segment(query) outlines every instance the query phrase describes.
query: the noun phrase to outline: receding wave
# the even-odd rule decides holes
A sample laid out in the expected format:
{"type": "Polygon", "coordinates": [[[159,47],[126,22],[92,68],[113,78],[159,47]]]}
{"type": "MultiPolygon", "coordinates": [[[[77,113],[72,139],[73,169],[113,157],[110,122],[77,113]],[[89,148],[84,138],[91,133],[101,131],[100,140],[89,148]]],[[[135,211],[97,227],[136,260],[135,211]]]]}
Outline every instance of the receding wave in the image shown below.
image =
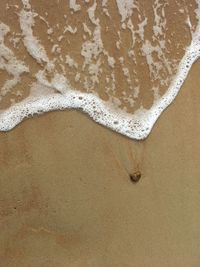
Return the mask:
{"type": "Polygon", "coordinates": [[[173,101],[180,89],[193,63],[200,56],[200,1],[192,0],[185,2],[181,0],[101,0],[90,0],[80,1],[76,0],[44,1],[14,0],[10,1],[2,0],[0,6],[0,131],[7,131],[13,128],[25,118],[48,111],[70,108],[75,108],[85,112],[97,122],[131,138],[142,139],[147,137],[156,121],[166,107],[173,101]]]}

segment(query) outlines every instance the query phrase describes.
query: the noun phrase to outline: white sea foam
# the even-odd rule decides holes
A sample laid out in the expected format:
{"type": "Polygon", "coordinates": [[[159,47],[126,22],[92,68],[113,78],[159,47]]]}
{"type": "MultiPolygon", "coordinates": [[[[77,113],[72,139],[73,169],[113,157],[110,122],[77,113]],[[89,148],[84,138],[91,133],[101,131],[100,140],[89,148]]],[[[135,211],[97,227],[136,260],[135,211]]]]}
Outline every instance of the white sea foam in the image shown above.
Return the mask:
{"type": "MultiPolygon", "coordinates": [[[[6,131],[11,130],[25,118],[38,114],[49,111],[70,108],[76,108],[86,113],[97,122],[118,132],[131,138],[140,140],[147,137],[157,119],[176,97],[193,64],[200,57],[200,27],[199,23],[193,33],[191,45],[186,49],[185,54],[179,64],[178,70],[167,91],[160,98],[157,90],[155,90],[156,98],[150,109],[145,109],[142,106],[132,114],[121,109],[113,106],[106,101],[102,100],[98,95],[93,92],[82,92],[74,90],[64,75],[54,71],[54,77],[50,82],[46,78],[46,72],[54,70],[54,63],[50,61],[46,53],[45,49],[33,33],[34,19],[37,14],[31,10],[31,6],[28,0],[23,0],[24,8],[19,12],[20,24],[22,31],[24,44],[29,54],[40,64],[45,67],[36,74],[37,81],[32,84],[32,92],[30,96],[20,102],[13,105],[0,113],[0,131],[6,131]],[[43,85],[44,90],[41,89],[43,85]]],[[[100,60],[93,64],[92,57],[96,58],[101,52],[107,57],[109,66],[114,69],[115,60],[103,46],[101,38],[101,31],[99,21],[95,16],[96,0],[88,11],[89,18],[94,26],[93,34],[85,23],[83,25],[84,31],[94,38],[93,40],[84,42],[82,46],[82,54],[85,59],[85,66],[89,64],[89,70],[93,78],[94,86],[98,81],[98,74],[100,71],[100,60]]],[[[20,75],[24,72],[28,72],[28,69],[23,62],[17,60],[4,44],[4,38],[10,29],[4,24],[0,24],[0,60],[3,52],[7,51],[9,54],[10,65],[15,64],[16,68],[14,75],[15,83],[19,83],[20,75]]],[[[136,38],[129,18],[132,14],[135,7],[134,1],[120,0],[116,0],[121,18],[122,23],[127,20],[130,30],[132,34],[133,46],[136,38]]],[[[155,35],[159,35],[165,22],[164,20],[160,22],[155,12],[156,21],[154,29],[155,35]]],[[[147,55],[147,59],[152,60],[149,50],[158,49],[157,47],[153,47],[148,43],[144,43],[143,50],[147,55]]],[[[76,62],[70,55],[66,55],[66,63],[71,67],[79,68],[76,62]]],[[[82,8],[74,1],[70,1],[70,8],[78,12],[82,8]]],[[[139,32],[141,39],[144,39],[144,28],[147,23],[145,18],[140,25],[144,24],[139,32]]],[[[129,70],[123,66],[124,60],[122,57],[121,61],[125,77],[130,80],[129,70]]],[[[150,74],[155,75],[155,69],[151,69],[152,65],[149,62],[150,74]]],[[[200,11],[197,9],[197,17],[199,18],[200,11]]],[[[157,5],[155,11],[156,13],[159,6],[156,0],[157,5]]],[[[80,79],[80,75],[77,71],[78,80],[80,79]]],[[[105,7],[108,1],[103,1],[105,7]]],[[[134,93],[138,95],[138,88],[134,93]]],[[[200,1],[198,1],[198,9],[200,6],[200,1]]],[[[0,64],[1,68],[5,65],[0,64]]]]}

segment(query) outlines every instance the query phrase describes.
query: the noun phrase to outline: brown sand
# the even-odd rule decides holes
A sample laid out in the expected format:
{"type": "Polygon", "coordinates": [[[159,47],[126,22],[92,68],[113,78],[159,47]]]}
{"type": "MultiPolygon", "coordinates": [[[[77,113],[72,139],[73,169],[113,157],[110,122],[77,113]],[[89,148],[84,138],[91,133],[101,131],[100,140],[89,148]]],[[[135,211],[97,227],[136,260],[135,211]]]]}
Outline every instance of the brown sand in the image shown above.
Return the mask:
{"type": "MultiPolygon", "coordinates": [[[[165,93],[177,69],[179,63],[185,53],[185,49],[191,42],[191,33],[186,21],[190,17],[191,25],[196,26],[195,11],[197,5],[195,0],[191,0],[183,5],[181,0],[165,0],[157,11],[161,19],[160,23],[165,25],[160,28],[164,31],[156,36],[152,29],[155,25],[154,18],[154,0],[147,0],[137,1],[140,12],[135,11],[130,20],[135,33],[133,38],[130,29],[122,29],[121,19],[115,0],[108,1],[109,18],[102,10],[101,1],[99,1],[94,16],[100,20],[101,33],[99,39],[93,37],[96,27],[88,17],[88,9],[94,1],[87,2],[81,1],[76,2],[81,4],[81,11],[73,13],[64,0],[52,0],[47,4],[47,0],[33,0],[31,4],[31,10],[37,13],[34,19],[33,35],[38,39],[40,44],[44,47],[50,61],[56,59],[54,72],[45,71],[45,77],[50,81],[56,71],[66,77],[72,88],[85,92],[95,92],[101,99],[106,100],[132,113],[142,106],[149,109],[154,101],[156,88],[160,97],[165,93]],[[143,23],[145,18],[148,22],[143,30],[143,39],[137,32],[139,22],[143,23]],[[84,46],[86,50],[89,41],[90,46],[94,45],[99,53],[82,52],[84,46]],[[162,19],[162,6],[166,4],[165,12],[166,26],[162,19]],[[108,64],[107,55],[115,61],[114,68],[108,64]],[[76,33],[65,31],[66,25],[70,25],[72,29],[76,29],[76,33]],[[160,41],[164,42],[164,48],[156,52],[155,47],[161,47],[160,41]],[[84,31],[83,22],[87,25],[90,35],[84,31]],[[70,57],[73,63],[66,63],[66,56],[70,57]],[[116,41],[121,42],[120,49],[116,45],[116,41]],[[146,55],[151,55],[148,60],[144,53],[144,43],[146,55]],[[98,47],[102,41],[103,51],[98,47]],[[52,30],[52,34],[47,34],[47,30],[52,30]],[[179,11],[185,7],[185,13],[179,11]],[[91,61],[87,62],[87,57],[91,57],[91,61]],[[81,75],[77,81],[76,74],[81,75]],[[128,74],[124,75],[124,67],[128,74]],[[148,61],[153,62],[149,66],[148,61]],[[57,52],[55,46],[59,48],[57,52]]],[[[13,101],[19,102],[29,95],[32,83],[36,81],[36,73],[45,69],[46,63],[37,62],[35,58],[30,55],[24,44],[22,32],[20,25],[19,15],[23,7],[21,0],[0,0],[0,20],[10,27],[10,32],[5,35],[4,42],[5,46],[10,49],[17,59],[22,61],[31,72],[20,74],[21,80],[12,89],[7,91],[0,102],[0,109],[4,109],[10,106],[13,101]],[[16,44],[12,42],[15,37],[19,38],[16,44]]],[[[0,71],[0,89],[9,77],[7,71],[0,71]]]]}
{"type": "MultiPolygon", "coordinates": [[[[176,100],[164,113],[158,121],[149,137],[145,140],[139,142],[126,138],[95,123],[85,115],[77,111],[52,112],[23,122],[12,131],[0,135],[0,267],[161,267],[200,267],[200,261],[200,143],[200,94],[199,90],[200,78],[200,63],[196,63],[176,100]],[[136,184],[132,180],[141,176],[136,184]]],[[[5,15],[5,20],[15,19],[5,15]]],[[[36,67],[32,64],[33,72],[36,67]]]]}
{"type": "Polygon", "coordinates": [[[0,165],[1,169],[0,180],[0,267],[40,267],[72,267],[76,266],[97,267],[148,266],[157,267],[161,266],[194,267],[200,265],[200,169],[199,165],[200,157],[200,108],[199,104],[200,98],[199,86],[200,82],[200,63],[196,63],[175,102],[165,111],[154,128],[151,134],[145,141],[139,142],[128,139],[97,124],[86,116],[76,111],[53,112],[42,116],[27,120],[10,132],[0,134],[0,165]],[[138,183],[132,183],[128,175],[140,170],[142,176],[138,183]]]}

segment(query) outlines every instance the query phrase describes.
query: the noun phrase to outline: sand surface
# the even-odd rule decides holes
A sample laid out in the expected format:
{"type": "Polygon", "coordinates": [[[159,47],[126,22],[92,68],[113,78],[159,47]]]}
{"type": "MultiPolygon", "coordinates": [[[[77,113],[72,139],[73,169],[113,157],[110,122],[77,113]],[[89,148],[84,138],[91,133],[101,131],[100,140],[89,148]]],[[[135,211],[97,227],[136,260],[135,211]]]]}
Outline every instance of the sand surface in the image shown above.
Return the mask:
{"type": "Polygon", "coordinates": [[[61,267],[88,266],[94,267],[149,266],[155,267],[163,266],[192,267],[199,266],[200,260],[200,169],[199,164],[200,152],[200,94],[199,90],[200,78],[200,63],[196,63],[175,102],[166,110],[157,123],[149,137],[144,141],[136,142],[113,132],[95,123],[85,115],[77,111],[54,112],[30,119],[25,121],[12,131],[0,134],[0,241],[0,267],[21,267],[32,266],[52,267],[57,266],[61,267]],[[140,170],[142,176],[138,183],[133,184],[128,175],[140,170]]]}
{"type": "MultiPolygon", "coordinates": [[[[143,141],[134,141],[101,126],[80,112],[72,110],[52,112],[26,120],[10,132],[0,133],[0,267],[164,267],[200,267],[200,146],[200,90],[200,62],[196,62],[193,67],[176,100],[160,117],[149,137],[143,141]],[[129,177],[141,176],[136,184],[129,177]]],[[[16,18],[4,14],[4,20],[14,24],[16,18]]],[[[31,74],[39,67],[36,63],[31,63],[31,74]]],[[[30,84],[31,78],[24,78],[23,84],[30,84]]],[[[18,52],[21,57],[24,51],[20,47],[18,52]]]]}

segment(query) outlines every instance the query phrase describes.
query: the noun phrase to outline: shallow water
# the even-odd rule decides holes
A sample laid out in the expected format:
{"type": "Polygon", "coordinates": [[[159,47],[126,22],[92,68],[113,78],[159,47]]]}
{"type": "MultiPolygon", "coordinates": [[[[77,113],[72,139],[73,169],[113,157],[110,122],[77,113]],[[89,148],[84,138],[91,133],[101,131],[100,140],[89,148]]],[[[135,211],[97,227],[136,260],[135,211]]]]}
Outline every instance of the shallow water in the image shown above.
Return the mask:
{"type": "Polygon", "coordinates": [[[0,107],[0,130],[5,131],[10,130],[28,116],[52,110],[71,108],[77,108],[88,114],[96,121],[118,132],[135,139],[142,139],[148,136],[155,122],[162,112],[175,98],[193,63],[200,55],[199,1],[164,0],[116,0],[106,1],[91,0],[79,1],[53,0],[49,3],[37,0],[13,0],[8,1],[2,0],[0,4],[0,107]]]}

